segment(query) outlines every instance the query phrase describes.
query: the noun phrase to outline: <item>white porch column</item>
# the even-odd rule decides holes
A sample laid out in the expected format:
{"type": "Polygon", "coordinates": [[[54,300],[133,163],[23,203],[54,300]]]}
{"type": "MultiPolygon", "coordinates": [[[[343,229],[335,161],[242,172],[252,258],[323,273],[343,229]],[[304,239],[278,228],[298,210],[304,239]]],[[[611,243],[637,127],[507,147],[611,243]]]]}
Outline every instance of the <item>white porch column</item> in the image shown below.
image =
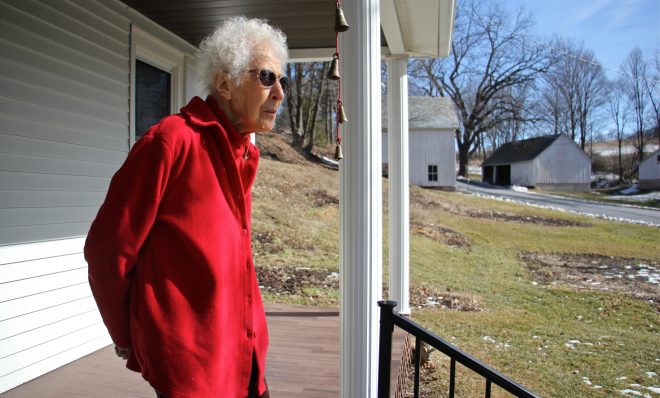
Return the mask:
{"type": "Polygon", "coordinates": [[[407,55],[400,58],[388,60],[388,132],[389,163],[388,167],[389,191],[389,299],[397,301],[398,305],[394,311],[404,314],[410,314],[409,299],[409,167],[408,122],[408,96],[407,55]]]}
{"type": "Polygon", "coordinates": [[[349,121],[344,125],[342,142],[344,159],[340,162],[340,295],[340,386],[342,398],[370,398],[377,396],[379,317],[377,301],[382,298],[382,188],[380,54],[380,19],[379,0],[344,0],[341,5],[351,29],[340,35],[342,90],[342,99],[349,121]]]}

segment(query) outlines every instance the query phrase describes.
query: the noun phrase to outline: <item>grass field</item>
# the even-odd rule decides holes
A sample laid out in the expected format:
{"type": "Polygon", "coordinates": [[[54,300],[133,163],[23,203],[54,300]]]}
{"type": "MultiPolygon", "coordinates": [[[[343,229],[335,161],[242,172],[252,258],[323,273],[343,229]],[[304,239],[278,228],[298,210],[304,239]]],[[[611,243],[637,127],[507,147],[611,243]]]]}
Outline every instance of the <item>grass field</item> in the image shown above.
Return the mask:
{"type": "MultiPolygon", "coordinates": [[[[471,301],[470,312],[439,306],[423,306],[413,309],[414,320],[544,397],[601,397],[622,396],[621,391],[629,390],[651,397],[660,396],[660,325],[657,306],[660,293],[657,279],[644,285],[645,290],[655,292],[656,302],[635,298],[636,283],[646,283],[642,277],[616,279],[625,289],[609,289],[588,280],[572,283],[570,263],[561,268],[567,275],[555,278],[541,267],[534,272],[520,259],[523,253],[597,255],[625,259],[641,264],[640,273],[648,263],[652,275],[660,257],[660,228],[612,222],[465,195],[411,187],[411,290],[471,301]]],[[[253,226],[255,261],[258,266],[307,267],[337,272],[339,266],[338,173],[316,165],[286,163],[263,159],[253,193],[253,226]]],[[[264,292],[264,301],[329,306],[338,306],[338,289],[310,286],[290,294],[264,292]]],[[[430,363],[425,396],[446,397],[447,364],[440,354],[434,354],[430,363]]],[[[474,380],[459,368],[459,397],[482,396],[483,382],[474,380]]],[[[383,236],[385,275],[387,281],[387,235],[383,236]]],[[[599,272],[597,264],[581,273],[599,272]]],[[[384,227],[387,232],[387,218],[385,214],[384,227]]]]}

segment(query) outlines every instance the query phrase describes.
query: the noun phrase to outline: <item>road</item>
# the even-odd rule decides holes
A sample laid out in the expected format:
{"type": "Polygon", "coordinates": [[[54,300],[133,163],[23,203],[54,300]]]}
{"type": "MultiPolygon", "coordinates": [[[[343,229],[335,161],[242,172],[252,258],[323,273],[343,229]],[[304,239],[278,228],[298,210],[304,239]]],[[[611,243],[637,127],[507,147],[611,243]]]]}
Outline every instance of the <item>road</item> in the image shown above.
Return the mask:
{"type": "Polygon", "coordinates": [[[660,226],[660,210],[649,208],[624,205],[610,204],[556,196],[533,192],[518,192],[502,187],[488,186],[472,182],[469,184],[457,180],[456,191],[482,196],[490,196],[522,203],[557,209],[574,213],[586,214],[609,219],[614,219],[627,222],[648,224],[656,226],[660,226]]]}

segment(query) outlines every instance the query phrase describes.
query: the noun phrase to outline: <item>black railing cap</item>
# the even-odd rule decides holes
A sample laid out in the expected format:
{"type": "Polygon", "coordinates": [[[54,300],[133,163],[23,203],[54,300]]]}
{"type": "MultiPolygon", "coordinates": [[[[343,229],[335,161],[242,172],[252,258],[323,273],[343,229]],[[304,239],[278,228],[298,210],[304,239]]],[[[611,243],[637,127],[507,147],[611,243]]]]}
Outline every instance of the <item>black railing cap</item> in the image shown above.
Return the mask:
{"type": "Polygon", "coordinates": [[[397,301],[389,300],[381,300],[377,302],[380,307],[389,307],[393,308],[397,306],[398,304],[398,302],[397,301]]]}

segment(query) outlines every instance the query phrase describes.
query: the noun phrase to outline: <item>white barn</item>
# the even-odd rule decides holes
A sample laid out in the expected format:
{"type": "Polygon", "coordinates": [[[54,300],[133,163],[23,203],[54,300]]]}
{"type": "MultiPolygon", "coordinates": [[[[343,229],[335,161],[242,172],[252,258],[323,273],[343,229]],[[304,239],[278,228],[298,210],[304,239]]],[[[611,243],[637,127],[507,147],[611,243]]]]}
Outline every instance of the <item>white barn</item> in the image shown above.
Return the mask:
{"type": "Polygon", "coordinates": [[[485,160],[482,166],[482,181],[498,185],[517,185],[545,190],[562,191],[590,191],[591,161],[587,154],[565,135],[542,136],[504,144],[485,160]]]}
{"type": "Polygon", "coordinates": [[[639,186],[641,189],[652,190],[656,190],[660,189],[660,148],[639,164],[639,186]]]}
{"type": "MultiPolygon", "coordinates": [[[[450,190],[454,190],[456,185],[456,166],[455,131],[459,126],[459,121],[452,100],[445,97],[409,97],[409,178],[411,184],[423,187],[436,187],[450,190]]],[[[387,108],[384,99],[383,112],[383,149],[382,156],[384,173],[387,173],[388,158],[387,108]]]]}

